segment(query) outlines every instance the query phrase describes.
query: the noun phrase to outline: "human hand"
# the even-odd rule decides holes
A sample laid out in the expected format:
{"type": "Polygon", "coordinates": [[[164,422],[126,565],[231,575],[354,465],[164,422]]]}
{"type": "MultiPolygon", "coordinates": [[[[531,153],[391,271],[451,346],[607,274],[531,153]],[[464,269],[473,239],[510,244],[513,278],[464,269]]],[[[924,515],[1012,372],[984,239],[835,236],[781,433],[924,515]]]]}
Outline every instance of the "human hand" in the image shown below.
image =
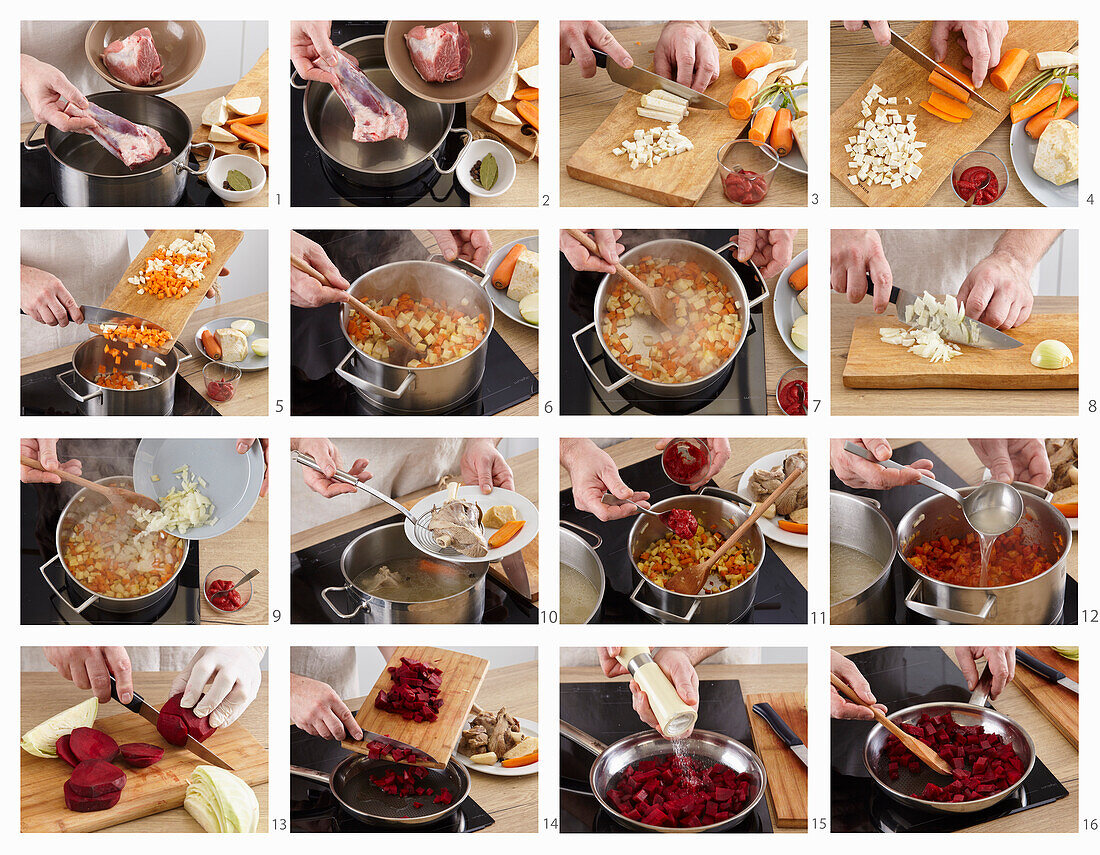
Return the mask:
{"type": "Polygon", "coordinates": [[[1006,329],[1022,325],[1030,316],[1034,301],[1034,296],[1030,283],[1030,271],[1009,252],[995,251],[977,263],[968,274],[960,288],[956,299],[964,308],[966,315],[992,327],[1006,329]]]}
{"type": "Polygon", "coordinates": [[[75,475],[82,475],[82,462],[75,458],[63,462],[59,461],[56,448],[58,439],[20,438],[20,455],[36,460],[52,472],[43,472],[20,464],[20,482],[27,483],[61,484],[63,480],[55,472],[59,470],[75,475]]]}
{"type": "Polygon", "coordinates": [[[970,444],[981,461],[990,471],[990,477],[994,480],[1009,483],[1019,480],[1043,488],[1050,480],[1052,472],[1044,442],[1039,439],[1025,438],[1023,439],[970,439],[970,444]]]}
{"type": "Polygon", "coordinates": [[[337,469],[346,471],[362,482],[371,479],[372,475],[366,470],[370,462],[363,458],[356,459],[350,468],[344,470],[340,453],[334,443],[328,438],[291,438],[291,448],[309,456],[324,470],[324,474],[306,466],[302,466],[303,480],[310,489],[326,498],[332,498],[341,494],[358,492],[355,486],[333,478],[337,469]]]}
{"type": "MultiPolygon", "coordinates": [[[[693,484],[688,485],[690,490],[695,490],[701,487],[718,474],[730,458],[731,452],[728,438],[722,437],[704,439],[710,451],[710,465],[693,484]]],[[[655,446],[655,450],[663,452],[672,438],[663,438],[658,440],[655,446]]]]}
{"type": "MultiPolygon", "coordinates": [[[[269,484],[269,439],[258,439],[261,446],[265,468],[264,472],[264,476],[259,496],[263,497],[266,496],[269,484]]],[[[251,447],[257,440],[253,438],[238,439],[236,448],[237,454],[246,454],[251,447]]]]}
{"type": "Polygon", "coordinates": [[[320,245],[292,230],[291,235],[291,254],[301,258],[327,279],[329,285],[324,285],[313,277],[292,266],[290,271],[291,287],[291,306],[314,308],[333,303],[347,302],[350,284],[340,273],[320,245]]]}
{"type": "MultiPolygon", "coordinates": [[[[853,662],[835,651],[830,651],[830,670],[853,690],[857,696],[866,702],[873,705],[883,713],[887,712],[885,705],[877,703],[868,683],[853,662]]],[[[836,689],[830,681],[830,716],[835,719],[862,720],[874,720],[874,715],[867,707],[851,702],[836,689]]]]}
{"type": "Polygon", "coordinates": [[[85,132],[96,125],[90,117],[74,117],[66,113],[62,101],[71,103],[82,110],[88,107],[88,100],[67,78],[62,71],[23,53],[20,57],[20,87],[36,121],[45,123],[62,131],[71,132],[85,132]]]}
{"type": "Polygon", "coordinates": [[[291,673],[290,678],[290,714],[292,722],[301,729],[311,735],[332,740],[342,740],[347,736],[356,741],[361,740],[364,734],[350,710],[333,689],[325,683],[291,673]]]}
{"type": "Polygon", "coordinates": [[[242,714],[257,696],[262,677],[259,665],[265,648],[257,647],[214,647],[200,647],[188,664],[175,678],[170,689],[170,696],[182,693],[180,707],[192,710],[198,718],[208,717],[209,724],[216,728],[230,725],[242,714]]]}
{"type": "Polygon", "coordinates": [[[649,492],[631,490],[620,478],[616,464],[610,456],[587,438],[561,440],[561,462],[570,474],[574,504],[578,510],[589,512],[604,522],[625,518],[638,513],[637,508],[630,504],[611,506],[603,504],[602,497],[605,492],[610,492],[621,500],[629,499],[648,507],[649,492]]]}
{"type": "Polygon", "coordinates": [[[79,689],[92,691],[101,704],[111,700],[110,676],[114,676],[119,697],[124,704],[132,699],[133,688],[131,662],[125,647],[72,647],[48,647],[42,648],[47,660],[63,678],[70,681],[79,689]]]}
{"type": "MultiPolygon", "coordinates": [[[[877,21],[867,21],[873,37],[878,44],[882,46],[886,46],[890,44],[889,24],[887,21],[879,20],[877,21]]],[[[843,23],[845,29],[850,32],[856,32],[862,29],[865,22],[861,20],[851,21],[845,20],[843,23]]]]}
{"type": "Polygon", "coordinates": [[[595,48],[605,53],[622,68],[632,68],[633,60],[629,53],[599,21],[561,21],[559,27],[559,59],[562,66],[569,65],[575,58],[583,78],[592,78],[596,72],[596,60],[591,48],[595,48]]]}
{"type": "Polygon", "coordinates": [[[461,476],[464,484],[479,484],[482,494],[489,494],[494,486],[510,490],[515,490],[513,473],[492,439],[467,439],[461,461],[461,476]]]}
{"type": "Polygon", "coordinates": [[[589,271],[609,274],[615,272],[615,265],[626,248],[617,241],[622,235],[622,229],[591,229],[581,230],[592,238],[599,251],[599,255],[594,255],[566,230],[562,229],[559,235],[559,248],[575,271],[589,271]]]}
{"type": "Polygon", "coordinates": [[[831,234],[831,250],[830,277],[832,290],[846,295],[850,303],[859,303],[868,293],[867,277],[869,273],[875,285],[873,300],[873,308],[876,313],[884,313],[889,303],[889,295],[893,286],[892,271],[883,251],[880,237],[877,230],[835,230],[831,234]]]}
{"type": "Polygon", "coordinates": [[[79,304],[61,281],[54,275],[37,268],[20,265],[20,307],[29,316],[38,322],[46,325],[66,327],[70,322],[82,323],[84,318],[79,304]]]}
{"type": "Polygon", "coordinates": [[[440,252],[447,261],[453,261],[458,258],[469,261],[482,268],[488,260],[492,251],[492,242],[486,230],[468,230],[429,230],[434,237],[440,252]]]}
{"type": "Polygon", "coordinates": [[[1016,648],[1012,646],[997,647],[993,646],[979,647],[955,647],[955,653],[960,669],[967,681],[968,690],[974,691],[979,681],[979,674],[976,661],[985,658],[993,679],[990,691],[990,699],[996,699],[1008,683],[1014,679],[1016,664],[1016,648]]]}
{"type": "Polygon", "coordinates": [[[793,255],[793,240],[796,230],[792,229],[740,229],[736,236],[731,236],[729,240],[737,243],[737,258],[742,263],[754,263],[765,280],[779,274],[790,262],[793,255]]]}
{"type": "Polygon", "coordinates": [[[934,60],[942,63],[946,57],[951,32],[960,32],[957,41],[965,52],[964,65],[971,69],[971,78],[975,89],[980,88],[986,79],[988,71],[994,68],[1000,63],[1002,42],[1008,30],[1008,21],[933,21],[931,40],[934,60]]]}
{"type": "MultiPolygon", "coordinates": [[[[931,460],[919,459],[902,470],[883,467],[845,450],[844,445],[847,439],[830,439],[830,461],[832,470],[843,483],[850,487],[861,489],[882,490],[917,483],[921,475],[934,478],[931,460]]],[[[876,459],[882,461],[890,459],[892,455],[892,448],[886,439],[855,439],[851,441],[866,448],[873,453],[876,459]]]]}
{"type": "Polygon", "coordinates": [[[332,73],[317,67],[315,63],[319,60],[328,65],[333,66],[337,63],[336,49],[331,40],[331,21],[290,21],[290,55],[292,63],[299,75],[305,80],[311,80],[336,85],[336,78],[332,73]]]}
{"type": "Polygon", "coordinates": [[[670,21],[664,27],[656,45],[654,55],[654,70],[658,75],[703,93],[719,77],[719,52],[708,31],[709,22],[685,21],[670,21]]]}
{"type": "MultiPolygon", "coordinates": [[[[683,648],[663,647],[652,654],[654,662],[658,665],[672,684],[681,700],[688,706],[697,711],[699,702],[699,684],[698,675],[690,655],[683,648]]],[[[659,730],[658,723],[650,705],[646,694],[635,680],[631,680],[629,687],[632,695],[632,705],[641,720],[649,726],[659,730]]],[[[606,677],[620,676],[628,672],[615,658],[622,650],[618,647],[600,647],[598,651],[602,668],[606,677]]],[[[684,735],[689,735],[691,731],[687,730],[684,735]]]]}

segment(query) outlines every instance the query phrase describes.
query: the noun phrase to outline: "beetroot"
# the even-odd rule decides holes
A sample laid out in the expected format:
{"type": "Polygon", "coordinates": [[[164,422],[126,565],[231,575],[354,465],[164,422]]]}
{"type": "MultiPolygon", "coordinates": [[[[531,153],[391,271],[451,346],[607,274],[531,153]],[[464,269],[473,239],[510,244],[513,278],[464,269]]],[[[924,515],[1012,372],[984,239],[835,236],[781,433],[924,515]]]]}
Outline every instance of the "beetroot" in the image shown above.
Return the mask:
{"type": "Polygon", "coordinates": [[[89,812],[105,810],[110,808],[117,804],[121,796],[121,788],[101,796],[93,797],[84,796],[74,792],[70,782],[66,782],[63,787],[66,806],[69,810],[77,812],[89,812]]]}
{"type": "Polygon", "coordinates": [[[66,734],[58,738],[56,745],[57,755],[74,769],[80,761],[73,753],[70,747],[71,734],[66,734]]]}
{"type": "Polygon", "coordinates": [[[122,770],[107,761],[99,760],[88,760],[77,763],[67,783],[68,788],[76,795],[88,798],[100,797],[119,791],[125,786],[126,776],[122,770]]]}
{"type": "Polygon", "coordinates": [[[369,776],[371,783],[387,794],[403,797],[415,794],[419,795],[430,794],[431,790],[418,785],[420,781],[428,775],[428,770],[421,767],[403,767],[399,769],[389,768],[384,773],[369,776]]]}
{"type": "Polygon", "coordinates": [[[77,727],[70,734],[69,748],[74,756],[81,761],[97,760],[112,761],[118,756],[119,749],[115,740],[104,732],[88,727],[77,727]]]}
{"type": "Polygon", "coordinates": [[[388,759],[398,763],[413,763],[420,762],[430,759],[427,754],[414,748],[400,748],[378,740],[371,740],[366,746],[368,756],[373,759],[388,759]]]}
{"type": "Polygon", "coordinates": [[[443,701],[439,697],[443,673],[441,669],[401,656],[399,666],[387,668],[393,682],[389,691],[381,690],[375,700],[375,707],[384,711],[401,715],[404,719],[416,722],[435,722],[443,701]]]}
{"type": "Polygon", "coordinates": [[[158,716],[157,731],[170,743],[177,746],[184,746],[188,735],[200,742],[204,741],[215,732],[216,728],[210,726],[207,717],[197,718],[192,709],[181,708],[180,701],[183,695],[180,693],[170,698],[163,705],[158,716]]]}
{"type": "Polygon", "coordinates": [[[145,768],[153,765],[162,759],[165,750],[157,746],[144,743],[127,743],[119,747],[120,753],[127,764],[134,768],[145,768]]]}

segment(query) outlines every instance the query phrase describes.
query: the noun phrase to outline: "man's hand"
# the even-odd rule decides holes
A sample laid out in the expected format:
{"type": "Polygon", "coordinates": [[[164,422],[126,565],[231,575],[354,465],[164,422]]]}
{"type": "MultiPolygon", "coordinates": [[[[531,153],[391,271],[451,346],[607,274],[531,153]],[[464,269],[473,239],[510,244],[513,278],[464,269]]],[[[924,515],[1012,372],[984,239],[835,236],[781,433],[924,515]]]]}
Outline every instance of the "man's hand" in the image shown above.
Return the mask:
{"type": "Polygon", "coordinates": [[[435,239],[440,252],[447,261],[453,261],[458,258],[471,262],[479,267],[484,267],[492,252],[492,242],[486,230],[429,230],[435,239]]]}
{"type": "MultiPolygon", "coordinates": [[[[719,473],[731,456],[731,451],[728,438],[722,437],[705,439],[710,452],[710,463],[706,471],[701,474],[694,484],[688,485],[690,490],[695,490],[700,488],[719,473]]],[[[657,451],[663,451],[672,438],[662,438],[654,445],[657,451]]]]}
{"type": "MultiPolygon", "coordinates": [[[[848,486],[859,489],[884,490],[917,483],[921,475],[934,478],[931,460],[919,459],[902,470],[882,467],[844,449],[846,438],[830,439],[830,465],[837,477],[848,486]]],[[[851,439],[872,452],[877,460],[889,460],[893,454],[888,440],[880,438],[851,439]]]]}
{"type": "Polygon", "coordinates": [[[575,271],[587,271],[610,274],[615,272],[615,265],[626,248],[617,241],[622,235],[622,229],[587,229],[582,231],[590,236],[598,248],[599,254],[594,255],[563,228],[559,234],[559,248],[575,271]]]}
{"type": "Polygon", "coordinates": [[[1043,488],[1050,480],[1052,473],[1044,442],[1039,439],[1031,439],[971,439],[970,443],[977,456],[989,470],[992,479],[1006,483],[1011,483],[1018,480],[1043,488]]]}
{"type": "Polygon", "coordinates": [[[82,462],[77,459],[71,459],[64,462],[59,461],[56,448],[58,439],[53,439],[20,438],[20,455],[36,460],[49,471],[45,472],[20,464],[20,479],[22,483],[34,483],[57,484],[63,483],[61,477],[55,473],[60,470],[75,475],[82,475],[82,462]]]}
{"type": "MultiPolygon", "coordinates": [[[[890,44],[889,22],[882,20],[875,21],[867,21],[872,35],[875,41],[882,46],[886,46],[890,44]]],[[[843,23],[844,28],[850,32],[856,32],[863,28],[864,21],[860,20],[851,21],[846,19],[843,23]]]]}
{"type": "Polygon", "coordinates": [[[70,103],[83,110],[88,107],[88,100],[67,78],[62,71],[23,53],[20,57],[20,87],[36,121],[45,123],[64,132],[84,132],[95,126],[95,121],[88,117],[74,117],[67,114],[62,101],[70,103]]]}
{"type": "Polygon", "coordinates": [[[513,473],[492,439],[467,439],[461,462],[461,474],[463,483],[479,485],[483,494],[490,494],[494,485],[509,490],[515,490],[513,473]]]}
{"type": "Polygon", "coordinates": [[[974,691],[979,681],[977,661],[984,658],[987,662],[993,679],[990,692],[990,699],[996,699],[1008,683],[1014,679],[1016,664],[1016,647],[982,647],[955,647],[955,653],[960,669],[967,681],[968,689],[974,691]]]}
{"type": "Polygon", "coordinates": [[[603,504],[602,497],[605,492],[610,492],[620,499],[630,499],[648,507],[649,492],[633,491],[620,478],[617,467],[612,458],[589,439],[561,439],[560,451],[561,463],[570,474],[575,507],[579,510],[591,513],[603,522],[630,517],[638,512],[634,505],[626,504],[615,507],[603,504]]]}
{"type": "Polygon", "coordinates": [[[654,57],[654,70],[660,76],[703,93],[719,77],[719,55],[717,47],[709,33],[709,22],[685,21],[670,21],[663,29],[655,48],[654,57]]]}
{"type": "MultiPolygon", "coordinates": [[[[878,703],[867,681],[852,661],[832,650],[830,657],[830,671],[853,690],[857,696],[867,703],[873,705],[885,714],[888,708],[878,703]]],[[[862,720],[873,720],[874,716],[870,709],[862,705],[854,703],[840,694],[830,681],[830,716],[835,719],[862,720]]]]}
{"type": "Polygon", "coordinates": [[[350,284],[340,273],[320,245],[296,232],[291,231],[291,253],[302,259],[327,279],[329,285],[324,285],[316,279],[292,266],[290,270],[291,283],[291,305],[304,308],[315,308],[332,303],[347,302],[350,284]]]}
{"type": "MultiPolygon", "coordinates": [[[[341,494],[358,492],[355,486],[333,478],[337,469],[344,469],[340,454],[334,443],[329,438],[291,438],[291,448],[309,456],[324,470],[324,474],[306,466],[302,466],[303,480],[310,489],[326,498],[332,498],[341,494]]],[[[358,458],[346,471],[360,481],[368,480],[373,476],[365,470],[369,464],[369,460],[358,458]]]]}
{"type": "Polygon", "coordinates": [[[633,60],[629,53],[599,21],[561,21],[559,27],[559,44],[560,62],[562,66],[569,65],[571,61],[576,60],[583,78],[593,78],[597,67],[592,47],[607,54],[611,60],[623,68],[632,68],[633,60]]]}
{"type": "MultiPolygon", "coordinates": [[[[681,700],[688,706],[697,710],[699,703],[699,679],[691,656],[684,648],[664,647],[653,653],[653,659],[672,684],[681,700]]],[[[660,729],[647,696],[637,681],[631,680],[629,686],[632,696],[632,706],[642,722],[655,729],[660,729]]],[[[601,666],[606,676],[613,677],[628,673],[615,658],[622,648],[601,648],[597,649],[600,656],[601,666]]],[[[684,732],[685,736],[690,734],[691,730],[684,732]]]]}
{"type": "Polygon", "coordinates": [[[833,229],[831,235],[830,281],[832,290],[846,295],[849,303],[859,303],[868,293],[867,277],[869,273],[875,285],[873,303],[875,313],[883,313],[888,305],[890,291],[893,286],[892,271],[885,257],[879,234],[876,230],[843,230],[833,229]]]}
{"type": "Polygon", "coordinates": [[[335,65],[337,61],[337,50],[330,39],[331,21],[290,21],[290,55],[292,63],[300,76],[304,79],[336,85],[335,75],[316,66],[315,62],[319,60],[328,65],[335,65]]]}
{"type": "Polygon", "coordinates": [[[291,673],[290,678],[290,712],[292,723],[311,735],[331,740],[343,740],[346,736],[354,740],[361,740],[364,734],[350,710],[331,687],[325,683],[291,673]]]}
{"type": "Polygon", "coordinates": [[[957,41],[965,52],[964,65],[971,69],[971,77],[975,89],[980,88],[986,79],[988,72],[1000,63],[1002,42],[1008,30],[1008,21],[933,21],[931,40],[934,60],[942,63],[946,58],[951,32],[959,32],[957,41]]]}
{"type": "Polygon", "coordinates": [[[84,318],[79,304],[61,281],[54,275],[37,268],[20,265],[20,307],[28,316],[45,325],[66,327],[70,322],[82,323],[84,318]]]}
{"type": "MultiPolygon", "coordinates": [[[[261,486],[260,497],[266,496],[269,484],[269,440],[265,438],[259,440],[261,447],[265,466],[263,482],[261,486]]],[[[237,440],[236,450],[238,454],[246,454],[251,446],[258,440],[254,438],[242,438],[237,440]]]]}
{"type": "Polygon", "coordinates": [[[763,278],[768,279],[782,272],[793,256],[793,241],[796,229],[740,229],[736,236],[731,236],[729,240],[737,242],[737,259],[743,263],[754,263],[758,268],[763,278]]]}
{"type": "Polygon", "coordinates": [[[133,690],[131,662],[125,647],[45,647],[44,652],[47,660],[65,680],[70,680],[79,689],[92,691],[101,704],[111,700],[110,676],[114,676],[119,697],[123,703],[131,701],[133,690]]]}
{"type": "Polygon", "coordinates": [[[995,250],[991,254],[977,263],[967,276],[958,292],[957,299],[964,308],[966,315],[994,328],[1007,329],[1022,325],[1030,316],[1034,301],[1034,297],[1029,280],[1031,272],[1011,253],[995,250]]]}

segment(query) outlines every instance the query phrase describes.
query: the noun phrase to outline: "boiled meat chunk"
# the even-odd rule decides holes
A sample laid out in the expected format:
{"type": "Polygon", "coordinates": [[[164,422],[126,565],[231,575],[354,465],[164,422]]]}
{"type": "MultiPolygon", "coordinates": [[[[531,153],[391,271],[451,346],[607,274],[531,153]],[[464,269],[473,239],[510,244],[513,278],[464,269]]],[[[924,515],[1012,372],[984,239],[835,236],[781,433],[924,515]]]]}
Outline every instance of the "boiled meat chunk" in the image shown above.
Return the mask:
{"type": "Polygon", "coordinates": [[[417,26],[404,35],[413,64],[420,76],[427,82],[440,83],[461,79],[471,55],[469,35],[453,21],[434,27],[417,26]]]}
{"type": "Polygon", "coordinates": [[[163,65],[155,46],[150,28],[143,27],[122,40],[115,40],[109,44],[102,55],[103,62],[114,77],[123,82],[135,86],[147,86],[163,82],[163,65]]]}
{"type": "Polygon", "coordinates": [[[170,154],[170,148],[159,132],[147,126],[136,124],[91,102],[85,110],[70,102],[65,109],[66,114],[74,117],[89,118],[96,122],[95,126],[80,133],[87,133],[94,137],[98,142],[131,169],[151,161],[162,154],[170,154]]]}
{"type": "Polygon", "coordinates": [[[800,470],[802,474],[779,500],[775,505],[775,512],[782,516],[788,516],[792,513],[807,506],[808,500],[807,456],[804,451],[788,455],[781,466],[777,466],[770,470],[758,469],[750,476],[749,483],[754,498],[758,501],[773,493],[794,470],[800,470]]]}
{"type": "Polygon", "coordinates": [[[459,483],[453,480],[448,486],[448,496],[441,507],[433,507],[427,527],[438,545],[444,548],[451,548],[466,556],[475,558],[484,557],[488,552],[488,544],[484,534],[481,511],[475,503],[457,498],[459,483]]]}
{"type": "Polygon", "coordinates": [[[377,142],[392,138],[405,139],[408,133],[408,119],[406,109],[384,93],[354,64],[341,51],[336,51],[337,62],[334,67],[321,60],[314,61],[318,67],[333,74],[336,79],[335,90],[354,120],[353,140],[360,142],[377,142]]]}

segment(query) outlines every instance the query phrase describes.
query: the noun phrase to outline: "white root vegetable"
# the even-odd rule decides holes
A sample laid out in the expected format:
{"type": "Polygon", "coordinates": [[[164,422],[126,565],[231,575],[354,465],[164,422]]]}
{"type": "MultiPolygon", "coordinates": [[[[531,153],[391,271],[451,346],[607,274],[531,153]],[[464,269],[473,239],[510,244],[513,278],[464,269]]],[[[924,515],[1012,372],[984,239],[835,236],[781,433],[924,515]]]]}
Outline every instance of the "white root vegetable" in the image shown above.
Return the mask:
{"type": "Polygon", "coordinates": [[[754,81],[760,89],[763,87],[767,77],[774,72],[781,71],[794,67],[797,63],[793,58],[772,63],[761,67],[749,73],[746,79],[754,81]]]}
{"type": "Polygon", "coordinates": [[[1047,70],[1059,68],[1069,68],[1076,67],[1078,63],[1078,59],[1077,55],[1071,52],[1063,51],[1042,51],[1035,54],[1037,66],[1040,70],[1047,70]]]}

